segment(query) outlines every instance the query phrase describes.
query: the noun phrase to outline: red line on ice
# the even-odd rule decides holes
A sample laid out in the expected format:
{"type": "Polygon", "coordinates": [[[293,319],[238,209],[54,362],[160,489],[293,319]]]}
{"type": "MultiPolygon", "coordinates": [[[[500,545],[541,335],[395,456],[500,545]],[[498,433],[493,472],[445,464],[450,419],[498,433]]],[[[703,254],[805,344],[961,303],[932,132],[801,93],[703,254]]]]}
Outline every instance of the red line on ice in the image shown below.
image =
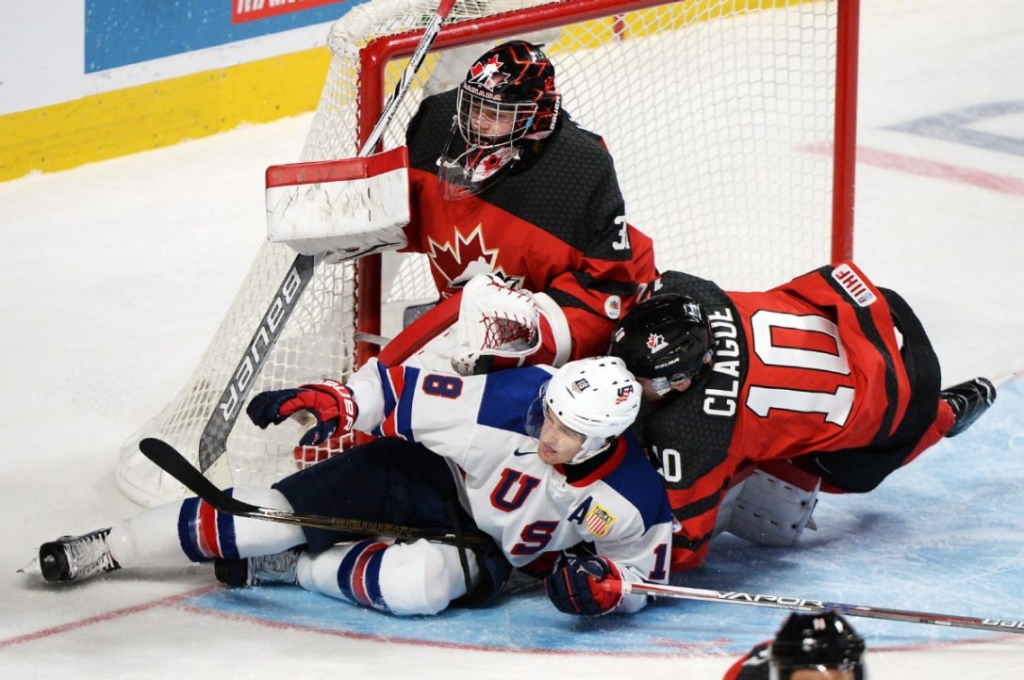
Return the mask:
{"type": "Polygon", "coordinates": [[[35,641],[56,635],[87,627],[91,625],[113,620],[151,609],[175,604],[183,600],[199,596],[222,587],[217,584],[141,604],[112,611],[34,632],[6,639],[0,641],[0,649],[18,644],[35,641]]]}
{"type": "MultiPolygon", "coordinates": [[[[1024,195],[1024,179],[1005,175],[1001,175],[974,169],[871,148],[858,146],[856,150],[856,162],[915,175],[947,180],[1014,195],[1024,195]]],[[[803,146],[804,151],[820,154],[831,154],[831,145],[821,144],[803,146]]]]}

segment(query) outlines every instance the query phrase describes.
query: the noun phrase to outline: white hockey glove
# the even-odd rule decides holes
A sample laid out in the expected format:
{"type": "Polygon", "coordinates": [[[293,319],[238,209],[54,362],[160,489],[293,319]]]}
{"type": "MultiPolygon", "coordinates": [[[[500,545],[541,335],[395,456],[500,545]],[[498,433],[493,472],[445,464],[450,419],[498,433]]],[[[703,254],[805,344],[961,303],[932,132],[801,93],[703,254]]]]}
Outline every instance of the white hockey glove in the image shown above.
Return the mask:
{"type": "Polygon", "coordinates": [[[512,284],[493,274],[480,274],[469,280],[463,289],[456,331],[456,345],[452,358],[452,367],[461,375],[479,374],[523,365],[527,357],[541,347],[541,311],[530,292],[514,288],[512,284]]]}

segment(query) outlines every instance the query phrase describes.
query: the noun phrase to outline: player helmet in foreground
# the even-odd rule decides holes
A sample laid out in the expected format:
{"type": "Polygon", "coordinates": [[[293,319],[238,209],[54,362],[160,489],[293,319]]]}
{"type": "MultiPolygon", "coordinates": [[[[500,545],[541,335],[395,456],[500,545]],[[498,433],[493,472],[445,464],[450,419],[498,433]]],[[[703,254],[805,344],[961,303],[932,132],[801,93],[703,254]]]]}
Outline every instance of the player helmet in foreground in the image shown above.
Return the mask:
{"type": "Polygon", "coordinates": [[[547,385],[543,400],[546,411],[557,418],[562,425],[584,437],[582,448],[570,462],[576,464],[584,461],[606,449],[611,440],[623,433],[634,421],[639,412],[641,388],[622,360],[616,357],[596,357],[571,362],[560,368],[547,385]]]}
{"type": "Polygon", "coordinates": [[[550,135],[556,126],[560,109],[561,95],[555,90],[555,69],[540,47],[525,41],[517,40],[504,43],[491,49],[474,62],[458,90],[455,120],[439,164],[439,180],[445,184],[445,198],[456,199],[480,193],[494,182],[520,159],[527,141],[540,141],[550,135]]]}
{"type": "Polygon", "coordinates": [[[674,384],[685,380],[698,378],[711,362],[714,355],[714,341],[709,319],[700,305],[687,295],[667,293],[651,297],[637,305],[621,319],[613,334],[609,353],[622,359],[635,376],[652,380],[652,387],[659,396],[668,393],[674,384]]]}
{"type": "Polygon", "coordinates": [[[862,657],[865,647],[864,641],[843,617],[833,611],[815,613],[794,613],[782,624],[771,645],[770,660],[770,680],[864,680],[865,675],[862,657]]]}

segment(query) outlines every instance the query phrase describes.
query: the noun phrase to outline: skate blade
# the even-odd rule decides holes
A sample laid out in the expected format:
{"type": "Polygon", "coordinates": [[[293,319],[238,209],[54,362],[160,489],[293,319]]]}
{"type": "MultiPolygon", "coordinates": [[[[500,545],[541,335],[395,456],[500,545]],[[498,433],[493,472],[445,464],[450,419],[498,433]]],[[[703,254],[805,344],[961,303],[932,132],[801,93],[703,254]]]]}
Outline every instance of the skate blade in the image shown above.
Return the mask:
{"type": "Polygon", "coordinates": [[[21,573],[37,575],[41,575],[42,573],[38,557],[34,557],[31,561],[21,568],[17,569],[16,573],[21,573]]]}

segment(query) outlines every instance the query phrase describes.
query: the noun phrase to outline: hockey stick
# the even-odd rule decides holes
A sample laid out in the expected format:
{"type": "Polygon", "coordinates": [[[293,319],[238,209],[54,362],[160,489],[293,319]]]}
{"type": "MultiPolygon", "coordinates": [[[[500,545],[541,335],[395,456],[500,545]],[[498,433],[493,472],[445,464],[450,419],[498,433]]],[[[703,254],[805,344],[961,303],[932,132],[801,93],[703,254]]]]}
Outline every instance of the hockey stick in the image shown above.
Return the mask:
{"type": "Polygon", "coordinates": [[[961,628],[968,628],[995,632],[1024,634],[1024,621],[979,618],[883,608],[806,599],[795,597],[718,591],[674,586],[620,581],[608,579],[596,583],[597,587],[608,592],[619,592],[623,594],[639,594],[711,602],[716,602],[783,609],[810,612],[825,610],[834,610],[845,615],[869,618],[961,628]]]}
{"type": "Polygon", "coordinates": [[[153,438],[143,438],[139,444],[140,450],[146,457],[181,483],[217,511],[234,516],[320,529],[391,537],[403,539],[427,539],[433,541],[468,546],[486,544],[490,539],[474,535],[459,536],[453,533],[440,533],[426,529],[381,522],[296,513],[259,507],[236,499],[219,488],[192,465],[173,447],[164,441],[153,438]]]}
{"type": "MultiPolygon", "coordinates": [[[[321,256],[303,255],[299,254],[293,261],[261,321],[208,420],[201,434],[198,449],[199,468],[206,473],[225,453],[227,439],[237,420],[241,405],[247,397],[255,381],[252,377],[258,375],[303,292],[321,261],[321,256]]],[[[368,156],[376,146],[395,115],[415,76],[457,0],[442,0],[428,24],[400,80],[385,104],[378,120],[359,152],[358,157],[368,156]]],[[[371,254],[367,250],[352,257],[371,254]]]]}

